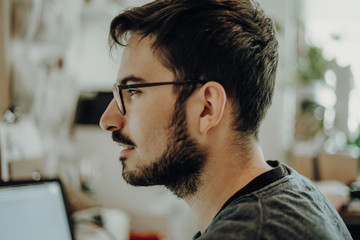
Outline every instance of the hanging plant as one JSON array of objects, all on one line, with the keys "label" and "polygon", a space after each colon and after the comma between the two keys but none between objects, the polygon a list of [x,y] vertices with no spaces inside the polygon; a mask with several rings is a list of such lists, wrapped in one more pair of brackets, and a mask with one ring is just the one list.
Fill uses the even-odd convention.
[{"label": "hanging plant", "polygon": [[321,47],[310,46],[306,54],[298,57],[297,63],[298,65],[296,77],[297,82],[303,84],[307,84],[311,83],[315,81],[324,81],[324,76],[326,71],[334,66],[336,60],[326,60],[323,56]]}]

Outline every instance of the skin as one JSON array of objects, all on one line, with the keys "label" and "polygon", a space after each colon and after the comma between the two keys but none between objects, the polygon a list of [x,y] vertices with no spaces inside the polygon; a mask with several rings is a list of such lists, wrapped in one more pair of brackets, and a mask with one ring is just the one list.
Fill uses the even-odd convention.
[{"label": "skin", "polygon": [[[131,101],[126,103],[126,109],[127,113],[124,117],[118,109],[116,101],[113,99],[105,111],[100,121],[100,126],[104,129],[111,131],[119,130],[126,135],[136,144],[136,148],[131,151],[122,151],[120,156],[127,159],[125,171],[137,171],[138,165],[148,164],[155,156],[159,156],[165,147],[168,133],[163,130],[167,128],[169,120],[172,116],[173,108],[176,98],[175,94],[171,90],[173,86],[170,85],[146,88],[141,89],[142,93],[134,95]],[[148,42],[144,41],[138,41],[138,38],[132,38],[129,42],[123,54],[118,76],[118,81],[131,76],[144,79],[144,82],[160,82],[171,81],[175,78],[172,73],[163,67],[159,61],[153,61],[154,57],[151,49],[147,46]],[[137,83],[129,80],[128,84]]]},{"label": "skin", "polygon": [[[182,197],[196,214],[201,232],[205,230],[225,202],[236,192],[256,177],[272,168],[264,160],[261,149],[255,137],[251,136],[239,138],[239,133],[232,130],[232,105],[221,85],[216,82],[208,82],[193,93],[187,100],[185,107],[187,129],[191,137],[200,146],[208,152],[207,157],[200,176],[200,184],[195,193]],[[141,174],[142,168],[158,160],[167,147],[167,142],[172,133],[169,129],[169,122],[174,113],[174,107],[177,97],[171,85],[142,88],[143,93],[134,95],[130,102],[126,103],[126,116],[121,115],[115,100],[111,101],[100,120],[100,125],[103,129],[111,132],[120,130],[137,146],[133,149],[121,151],[121,156],[124,160],[124,173]],[[119,71],[118,78],[120,80],[130,76],[141,78],[146,82],[159,82],[174,81],[174,74],[162,64],[161,59],[151,47],[153,39],[150,35],[142,39],[137,35],[133,35],[124,51]]]}]

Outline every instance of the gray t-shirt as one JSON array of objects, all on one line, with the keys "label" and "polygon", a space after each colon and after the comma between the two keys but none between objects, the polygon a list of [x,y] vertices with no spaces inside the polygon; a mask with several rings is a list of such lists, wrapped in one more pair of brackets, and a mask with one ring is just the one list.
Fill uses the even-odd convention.
[{"label": "gray t-shirt", "polygon": [[348,229],[335,209],[325,196],[317,189],[311,181],[299,174],[291,168],[282,164],[277,161],[267,161],[274,169],[261,175],[256,178],[230,198],[216,216],[203,234],[199,232],[195,235],[193,239],[200,240],[221,240],[244,239],[248,240],[257,239],[275,240],[287,239],[285,240],[330,239],[337,240],[352,239]]}]

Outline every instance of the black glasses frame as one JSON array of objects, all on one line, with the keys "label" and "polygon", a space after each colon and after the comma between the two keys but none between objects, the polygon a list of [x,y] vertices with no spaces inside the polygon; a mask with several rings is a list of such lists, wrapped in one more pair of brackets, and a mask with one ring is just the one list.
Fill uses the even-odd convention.
[{"label": "black glasses frame", "polygon": [[128,84],[123,84],[115,83],[113,86],[113,94],[116,101],[119,109],[122,115],[126,115],[126,111],[123,99],[122,91],[123,89],[140,88],[157,86],[166,85],[176,85],[195,84],[204,84],[207,82],[205,81],[186,81],[182,82],[158,82],[148,83]]}]

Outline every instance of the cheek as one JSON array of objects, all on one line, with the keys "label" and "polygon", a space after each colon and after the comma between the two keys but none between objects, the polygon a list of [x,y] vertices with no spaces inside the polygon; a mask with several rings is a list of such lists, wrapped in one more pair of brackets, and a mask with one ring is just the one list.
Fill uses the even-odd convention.
[{"label": "cheek", "polygon": [[132,105],[129,113],[128,124],[130,136],[137,146],[142,155],[154,156],[154,154],[162,154],[166,147],[169,134],[169,123],[174,113],[174,106],[176,98],[174,95],[167,93],[168,89],[164,88],[164,90],[158,89],[151,94],[144,95],[141,100]]},{"label": "cheek", "polygon": [[145,157],[152,155],[161,154],[165,149],[167,145],[167,141],[169,134],[168,126],[169,124],[169,120],[172,115],[165,111],[158,112],[150,110],[148,113],[139,115],[136,119],[132,119],[131,124],[129,126],[132,139],[137,145],[138,148],[141,155]]}]

